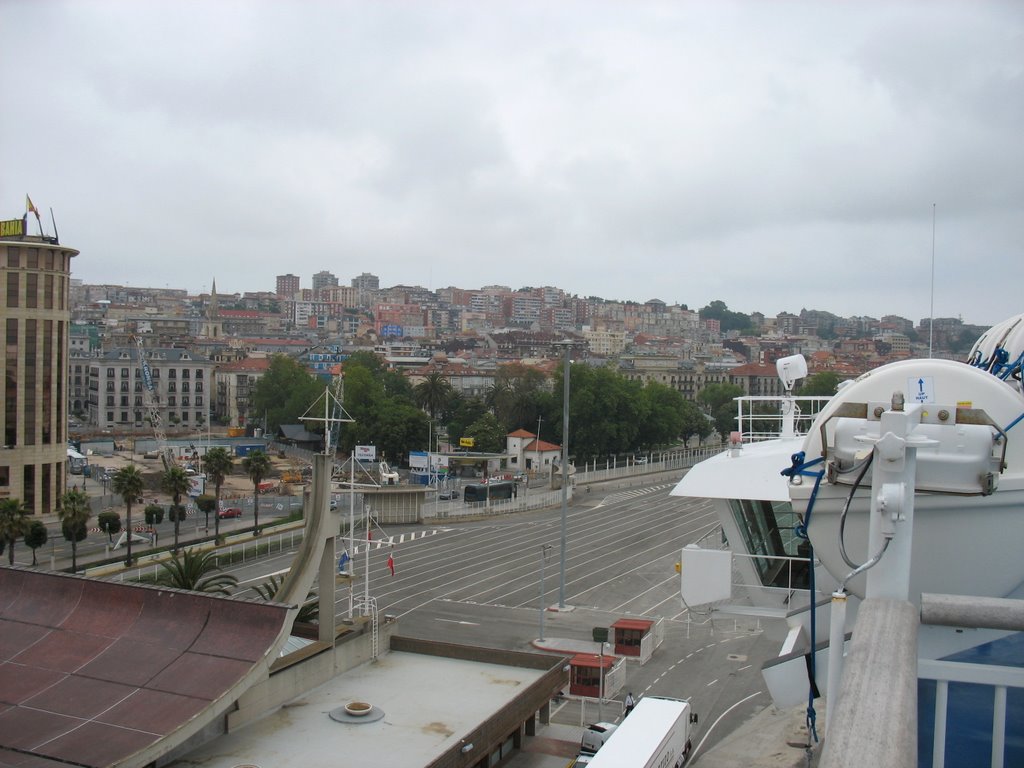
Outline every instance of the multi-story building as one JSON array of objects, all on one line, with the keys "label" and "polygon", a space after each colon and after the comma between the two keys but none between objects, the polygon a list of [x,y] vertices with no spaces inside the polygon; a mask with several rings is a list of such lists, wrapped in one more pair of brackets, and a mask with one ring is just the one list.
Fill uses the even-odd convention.
[{"label": "multi-story building", "polygon": [[358,304],[360,308],[370,308],[376,301],[376,293],[379,289],[379,277],[365,272],[351,280],[351,286],[356,289]]},{"label": "multi-story building", "polygon": [[[145,350],[146,360],[152,372],[155,403],[167,425],[188,427],[204,425],[210,409],[209,390],[214,365],[209,359],[180,348],[155,348]],[[115,348],[89,362],[89,423],[101,429],[115,430],[143,426],[148,404],[136,347]]]},{"label": "multi-story building", "polygon": [[319,298],[321,290],[334,286],[338,286],[338,278],[329,271],[324,270],[314,274],[312,278],[312,288],[315,297]]},{"label": "multi-story building", "polygon": [[587,343],[590,354],[599,357],[608,357],[622,353],[625,348],[625,331],[616,331],[584,329],[582,334]]},{"label": "multi-story building", "polygon": [[245,427],[251,420],[260,415],[251,413],[251,398],[252,388],[266,372],[271,362],[269,357],[254,357],[219,366],[215,370],[216,388],[215,414],[220,421],[230,426]]},{"label": "multi-story building", "polygon": [[58,244],[55,238],[28,235],[25,217],[0,223],[0,271],[5,341],[5,353],[1,364],[4,384],[0,402],[0,498],[16,498],[23,502],[32,514],[55,513],[59,498],[66,489],[67,427],[67,399],[65,391],[68,361],[67,356],[70,316],[68,303],[71,260],[79,251]]},{"label": "multi-story building", "polygon": [[300,277],[295,275],[289,274],[276,276],[276,296],[284,298],[290,298],[300,291]]}]

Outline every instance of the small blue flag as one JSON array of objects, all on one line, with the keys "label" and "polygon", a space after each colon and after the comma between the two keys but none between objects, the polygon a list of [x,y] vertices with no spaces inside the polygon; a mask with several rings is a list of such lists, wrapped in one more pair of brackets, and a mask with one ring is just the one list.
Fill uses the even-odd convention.
[{"label": "small blue flag", "polygon": [[349,555],[346,548],[341,555],[338,562],[338,573],[346,573],[345,567],[350,559]]}]

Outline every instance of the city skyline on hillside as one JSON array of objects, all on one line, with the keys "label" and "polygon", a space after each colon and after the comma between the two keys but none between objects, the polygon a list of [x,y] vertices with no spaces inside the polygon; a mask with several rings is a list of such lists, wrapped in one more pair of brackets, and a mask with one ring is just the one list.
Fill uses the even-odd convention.
[{"label": "city skyline on hillside", "polygon": [[[553,287],[563,291],[567,297],[594,298],[608,303],[637,304],[642,305],[651,301],[661,301],[670,306],[685,306],[688,311],[697,312],[715,301],[723,301],[729,311],[749,316],[759,312],[770,319],[784,313],[800,316],[801,312],[822,312],[841,317],[871,317],[878,319],[885,317],[900,317],[912,321],[915,325],[930,318],[927,314],[919,316],[896,310],[875,315],[865,312],[856,312],[844,315],[822,306],[803,306],[793,309],[784,309],[776,313],[763,312],[757,308],[747,309],[735,306],[723,297],[712,299],[698,306],[693,303],[668,301],[658,295],[644,298],[622,298],[599,296],[581,296],[565,286],[536,285],[503,285],[513,292],[548,287]],[[217,297],[222,301],[226,297],[242,297],[248,294],[274,294],[273,285],[252,291],[234,290],[230,284],[214,275],[212,282],[198,290],[193,290],[181,285],[168,284],[164,286],[132,284],[121,282],[91,282],[73,275],[74,280],[88,286],[109,286],[141,291],[183,291],[190,297],[209,295],[212,285],[216,284]],[[428,292],[436,296],[439,291],[453,289],[474,293],[503,284],[492,282],[473,288],[452,285],[436,288]],[[935,318],[951,318],[961,320],[965,325],[984,326],[995,324],[978,322],[959,313],[944,315],[936,313]],[[405,282],[400,282],[393,285],[381,285],[380,291],[388,291],[400,288],[423,288],[427,287]],[[298,275],[302,280],[300,290],[311,290],[311,280]],[[340,285],[346,285],[345,279],[338,275]]]},{"label": "city skyline on hillside", "polygon": [[81,251],[74,274],[92,283],[181,284],[193,291],[208,290],[213,270],[240,292],[262,290],[275,272],[375,272],[390,285],[553,284],[585,296],[703,306],[717,298],[741,312],[799,312],[801,307],[824,307],[838,315],[962,316],[975,324],[999,323],[1007,314],[992,297],[992,285],[1024,285],[1024,145],[1019,140],[1024,101],[1015,98],[1024,66],[1024,8],[1017,2],[929,3],[690,2],[511,2],[275,3],[260,0],[214,3],[10,0],[2,5],[7,38],[0,50],[0,89],[16,96],[18,118],[0,121],[0,143],[10,148],[0,180],[0,219],[19,217],[34,203],[29,230],[54,233],[53,211],[62,241]]}]

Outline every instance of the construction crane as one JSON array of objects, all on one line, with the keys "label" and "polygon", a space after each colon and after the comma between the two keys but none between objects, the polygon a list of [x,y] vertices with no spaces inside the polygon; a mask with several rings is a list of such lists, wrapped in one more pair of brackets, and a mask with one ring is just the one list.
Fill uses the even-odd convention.
[{"label": "construction crane", "polygon": [[177,465],[175,456],[167,441],[162,419],[157,401],[157,397],[151,369],[147,360],[142,336],[135,336],[134,340],[137,347],[145,394],[145,402],[160,454],[165,470]]}]

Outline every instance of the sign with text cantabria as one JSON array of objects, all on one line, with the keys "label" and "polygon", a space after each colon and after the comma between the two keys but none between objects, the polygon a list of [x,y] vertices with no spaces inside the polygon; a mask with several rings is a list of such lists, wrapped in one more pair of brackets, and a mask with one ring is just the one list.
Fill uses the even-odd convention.
[{"label": "sign with text cantabria", "polygon": [[0,221],[0,237],[21,237],[25,235],[25,218],[20,219],[8,220]]}]

